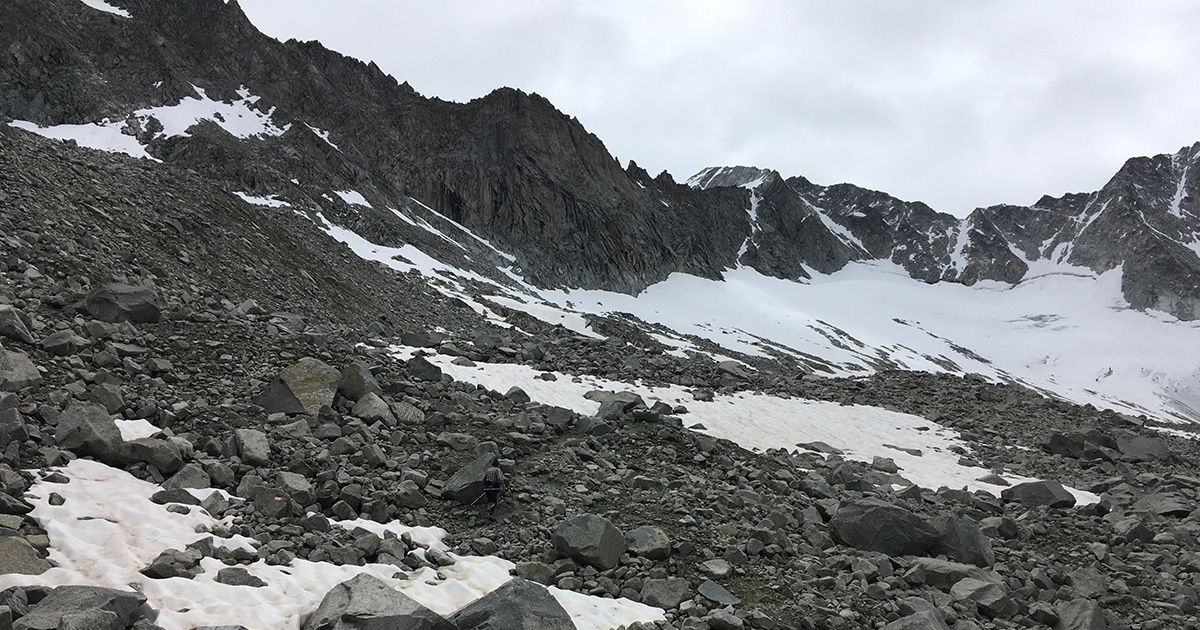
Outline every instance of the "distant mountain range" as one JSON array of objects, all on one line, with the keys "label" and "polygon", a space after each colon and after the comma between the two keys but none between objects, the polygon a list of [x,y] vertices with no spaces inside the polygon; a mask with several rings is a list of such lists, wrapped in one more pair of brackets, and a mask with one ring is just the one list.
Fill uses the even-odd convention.
[{"label": "distant mountain range", "polygon": [[712,278],[740,263],[776,277],[795,279],[836,271],[851,261],[889,259],[923,282],[1020,282],[1034,266],[1065,263],[1099,272],[1121,266],[1123,295],[1134,308],[1160,310],[1189,321],[1200,316],[1200,143],[1170,155],[1130,159],[1101,191],[1044,198],[1032,207],[1002,205],[978,209],[963,221],[916,203],[848,184],[824,186],[764,169],[733,167],[708,168],[681,185],[665,172],[654,178],[631,161],[624,169],[597,138],[540,96],[505,88],[462,105],[424,97],[374,66],[327,50],[317,42],[277,41],[258,32],[235,3],[213,0],[172,3],[114,0],[114,12],[83,7],[75,0],[11,0],[0,7],[0,35],[14,44],[0,54],[0,118],[40,127],[91,124],[162,161],[191,169],[230,190],[286,202],[384,244],[420,243],[458,264],[501,279],[493,267],[510,265],[485,247],[451,247],[415,224],[415,218],[453,231],[449,218],[515,255],[512,269],[536,286],[597,288],[636,292],[676,271]]}]

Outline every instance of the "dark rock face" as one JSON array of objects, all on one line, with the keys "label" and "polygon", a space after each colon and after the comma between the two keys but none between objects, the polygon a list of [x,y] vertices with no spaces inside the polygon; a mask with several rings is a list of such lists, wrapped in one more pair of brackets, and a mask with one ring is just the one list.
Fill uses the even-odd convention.
[{"label": "dark rock face", "polygon": [[84,301],[84,309],[94,317],[103,321],[114,322],[151,323],[161,320],[162,299],[158,291],[151,287],[131,286],[118,283],[110,283],[97,288],[87,295]]},{"label": "dark rock face", "polygon": [[602,571],[615,567],[626,547],[625,539],[621,532],[606,518],[593,514],[581,514],[565,520],[556,528],[551,538],[554,547],[579,562],[593,566]]},{"label": "dark rock face", "polygon": [[571,630],[575,627],[569,614],[543,586],[520,578],[514,578],[488,594],[468,605],[451,616],[450,620],[458,630]]},{"label": "dark rock face", "polygon": [[863,499],[850,502],[839,508],[829,524],[831,532],[837,540],[858,549],[881,552],[892,556],[919,555],[929,550],[938,541],[938,532],[931,525],[909,510],[878,499]]}]

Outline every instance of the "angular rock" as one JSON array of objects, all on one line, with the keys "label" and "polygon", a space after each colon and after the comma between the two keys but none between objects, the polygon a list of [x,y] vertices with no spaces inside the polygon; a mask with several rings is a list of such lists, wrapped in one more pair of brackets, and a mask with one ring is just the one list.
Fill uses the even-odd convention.
[{"label": "angular rock", "polygon": [[321,407],[332,403],[342,375],[335,369],[315,358],[306,357],[279,373],[278,378],[284,383],[299,402],[307,414],[317,416]]},{"label": "angular rock", "polygon": [[410,359],[407,363],[409,374],[414,378],[418,380],[436,382],[442,379],[442,369],[422,357],[418,356]]},{"label": "angular rock", "polygon": [[554,531],[551,540],[555,548],[581,563],[590,565],[600,570],[605,570],[615,567],[626,548],[625,538],[617,527],[606,518],[593,514],[581,514],[561,521]]},{"label": "angular rock", "polygon": [[263,432],[253,429],[236,429],[235,438],[238,450],[238,454],[244,463],[251,466],[264,466],[270,464],[270,443],[267,437]]},{"label": "angular rock", "polygon": [[640,594],[642,603],[670,610],[678,607],[681,602],[691,598],[691,591],[686,579],[676,577],[659,579],[649,579],[645,580]]},{"label": "angular rock", "polygon": [[382,388],[368,367],[359,363],[352,363],[342,371],[338,387],[338,392],[349,400],[357,401],[367,393],[382,394]]},{"label": "angular rock", "polygon": [[261,587],[266,586],[266,582],[255,576],[250,574],[244,567],[228,567],[218,571],[215,581],[222,584],[236,586]]},{"label": "angular rock", "polygon": [[163,488],[170,490],[188,488],[205,488],[211,486],[211,480],[209,475],[201,465],[197,463],[188,463],[162,484]]},{"label": "angular rock", "polygon": [[416,509],[423,507],[427,504],[427,499],[416,482],[410,479],[406,479],[401,481],[394,496],[394,502],[398,505],[405,508]]},{"label": "angular rock", "polygon": [[139,438],[123,444],[124,460],[132,462],[143,462],[155,466],[164,476],[174,474],[184,466],[182,449],[176,444],[168,440],[156,438]]},{"label": "angular rock", "polygon": [[628,549],[639,556],[654,560],[664,560],[670,555],[672,548],[671,541],[661,529],[653,526],[642,526],[626,532],[625,536]]},{"label": "angular rock", "polygon": [[10,351],[0,347],[0,391],[19,392],[26,389],[40,386],[42,378],[35,365],[25,353]]},{"label": "angular rock", "polygon": [[277,377],[270,381],[263,390],[252,396],[251,402],[263,408],[268,415],[277,413],[290,414],[298,414],[305,413],[305,407],[281,378]]},{"label": "angular rock", "polygon": [[27,542],[24,538],[16,536],[0,537],[0,575],[13,574],[38,575],[52,567],[48,562],[39,556],[35,548]]},{"label": "angular rock", "polygon": [[91,455],[107,462],[117,461],[122,454],[122,440],[120,432],[112,418],[102,406],[92,403],[72,402],[60,416],[55,437],[59,447],[74,451],[81,455]]},{"label": "angular rock", "polygon": [[933,527],[911,511],[881,500],[868,498],[852,501],[840,507],[829,523],[829,530],[835,539],[856,549],[881,552],[891,556],[920,555],[929,550],[938,541],[938,532]]},{"label": "angular rock", "polygon": [[991,566],[996,560],[990,542],[973,520],[951,514],[937,516],[931,523],[938,533],[938,539],[928,553],[932,555],[944,555],[954,561],[971,564],[981,567]]},{"label": "angular rock", "polygon": [[95,609],[65,614],[60,619],[57,630],[123,630],[125,626],[117,613],[105,610]]},{"label": "angular rock", "polygon": [[419,332],[405,332],[400,335],[401,343],[404,345],[417,348],[434,348],[441,344],[445,337],[439,333]]},{"label": "angular rock", "polygon": [[152,287],[143,287],[114,283],[100,286],[89,293],[84,299],[83,309],[97,319],[108,322],[152,323],[160,321],[163,301],[157,289]]},{"label": "angular rock", "polygon": [[882,630],[950,630],[948,625],[935,613],[931,611],[919,611],[882,626]]},{"label": "angular rock", "polygon": [[321,603],[300,625],[301,630],[455,630],[453,625],[436,613],[375,577],[368,574],[361,574],[334,587],[326,594]]},{"label": "angular rock", "polygon": [[518,563],[513,570],[514,575],[529,580],[545,585],[550,585],[554,583],[555,572],[555,568],[551,565],[541,562],[534,561]]},{"label": "angular rock", "polygon": [[697,588],[697,593],[723,606],[735,605],[740,604],[742,600],[731,593],[722,586],[711,580],[706,580]]},{"label": "angular rock", "polygon": [[713,611],[702,619],[707,624],[710,630],[739,630],[745,627],[745,622],[731,611],[722,608]]},{"label": "angular rock", "polygon": [[982,581],[996,583],[1003,583],[1003,578],[995,572],[970,565],[934,558],[915,558],[913,562],[913,568],[921,571],[924,576],[924,582],[939,589],[947,590],[962,579],[970,577]]},{"label": "angular rock", "polygon": [[1058,482],[1053,480],[1044,480],[1019,484],[1002,490],[1001,495],[1004,501],[1015,501],[1028,506],[1047,506],[1053,508],[1069,508],[1075,505],[1075,497]]},{"label": "angular rock", "polygon": [[1155,493],[1146,495],[1134,503],[1130,509],[1135,512],[1145,512],[1161,516],[1186,517],[1192,512],[1194,506],[1181,497],[1169,494],[1159,493]]},{"label": "angular rock", "polygon": [[950,591],[951,597],[956,601],[971,600],[978,606],[979,610],[990,617],[1008,617],[1018,612],[1018,606],[1008,595],[1007,590],[1003,585],[974,578],[967,577],[954,584]]},{"label": "angular rock", "polygon": [[135,611],[146,602],[145,596],[136,592],[89,586],[70,585],[54,588],[39,602],[31,608],[28,614],[13,623],[14,630],[57,630],[64,616],[95,610],[104,610],[117,614],[122,628],[126,627]]},{"label": "angular rock", "polygon": [[575,626],[569,614],[545,587],[522,578],[513,578],[498,588],[453,614],[449,620],[459,630],[574,630]]},{"label": "angular rock", "polygon": [[398,402],[391,405],[392,412],[398,423],[407,425],[424,423],[425,415],[421,410],[406,402]]},{"label": "angular rock", "polygon": [[1117,439],[1117,449],[1125,459],[1136,461],[1167,461],[1170,456],[1170,450],[1165,440],[1159,437],[1134,435],[1119,435]]},{"label": "angular rock", "polygon": [[360,397],[351,410],[351,414],[369,423],[382,422],[386,425],[390,426],[395,424],[395,418],[386,402],[373,392],[367,392]]},{"label": "angular rock", "polygon": [[77,335],[72,331],[68,329],[56,332],[44,338],[40,344],[45,351],[53,356],[58,356],[63,357],[75,354],[81,349],[88,345],[88,340]]},{"label": "angular rock", "polygon": [[26,321],[27,317],[24,313],[9,305],[0,305],[0,335],[26,344],[32,344],[36,341],[29,330],[29,325]]},{"label": "angular rock", "polygon": [[482,481],[484,474],[491,464],[496,455],[484,454],[462,468],[453,475],[444,485],[442,491],[442,497],[464,504],[471,504],[483,494],[483,486]]},{"label": "angular rock", "polygon": [[1059,620],[1056,630],[1107,630],[1109,625],[1099,604],[1094,601],[1082,598],[1057,603],[1054,608]]}]

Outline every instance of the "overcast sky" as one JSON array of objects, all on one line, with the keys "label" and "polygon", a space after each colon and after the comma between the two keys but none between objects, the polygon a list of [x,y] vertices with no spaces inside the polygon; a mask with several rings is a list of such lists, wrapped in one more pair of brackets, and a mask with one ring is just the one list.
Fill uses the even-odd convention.
[{"label": "overcast sky", "polygon": [[342,53],[371,61],[424,95],[465,102],[505,85],[540,94],[580,121],[624,162],[632,159],[654,174],[666,169],[681,182],[705,166],[739,164],[766,167],[824,184],[850,182],[962,216],[976,207],[1002,203],[1033,204],[1041,195],[1098,190],[1128,157],[1173,152],[1200,139],[1200,1],[960,1],[654,0],[552,1],[240,0],[244,10],[260,30],[279,39],[315,39]]}]

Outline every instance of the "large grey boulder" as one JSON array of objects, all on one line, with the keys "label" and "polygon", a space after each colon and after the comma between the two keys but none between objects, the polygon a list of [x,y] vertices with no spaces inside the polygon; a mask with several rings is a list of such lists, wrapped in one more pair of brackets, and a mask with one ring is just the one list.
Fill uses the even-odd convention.
[{"label": "large grey boulder", "polygon": [[1053,480],[1044,480],[1019,484],[1002,490],[1001,495],[1004,501],[1015,501],[1027,506],[1047,506],[1053,508],[1069,508],[1075,505],[1075,497],[1058,482]]},{"label": "large grey boulder", "polygon": [[279,373],[263,391],[253,397],[252,402],[262,407],[269,413],[306,413],[316,417],[321,407],[332,403],[341,379],[341,373],[318,359],[306,357]]},{"label": "large grey boulder", "polygon": [[522,578],[514,578],[453,614],[450,620],[458,630],[574,630],[575,626],[569,614],[545,587]]},{"label": "large grey boulder", "polygon": [[643,587],[640,594],[642,603],[669,610],[678,607],[680,603],[692,597],[691,590],[686,579],[676,577],[659,579],[648,579],[643,582]]},{"label": "large grey boulder", "polygon": [[326,594],[321,603],[301,624],[301,630],[454,630],[454,625],[410,597],[391,587],[378,578],[368,574],[360,574],[335,586]]},{"label": "large grey boulder", "polygon": [[17,536],[0,537],[0,575],[15,574],[38,575],[49,569],[51,565],[39,556],[36,551],[24,538]]},{"label": "large grey boulder", "polygon": [[931,523],[938,533],[938,539],[929,551],[931,555],[944,555],[952,560],[982,567],[992,566],[996,559],[989,540],[980,530],[979,526],[972,519],[951,514],[946,514],[935,518]]},{"label": "large grey boulder", "polygon": [[471,504],[483,494],[482,478],[496,456],[489,453],[477,458],[456,472],[444,485],[442,491],[442,497],[464,504]]},{"label": "large grey boulder", "polygon": [[75,334],[72,330],[66,329],[54,333],[44,338],[39,344],[49,355],[63,357],[73,355],[77,353],[89,343],[87,339]]},{"label": "large grey boulder", "polygon": [[131,462],[143,462],[153,465],[164,475],[170,475],[180,470],[184,465],[182,447],[168,440],[157,438],[140,438],[125,443],[123,447],[124,459]]},{"label": "large grey boulder", "polygon": [[1003,578],[996,572],[971,565],[935,558],[915,558],[912,564],[912,569],[920,571],[924,578],[925,583],[943,590],[948,590],[956,583],[967,577],[994,583],[1003,583]]},{"label": "large grey boulder", "polygon": [[91,455],[107,462],[119,460],[122,454],[122,437],[113,419],[102,406],[92,403],[73,402],[60,415],[55,437],[58,446],[75,452],[81,455]]},{"label": "large grey boulder", "polygon": [[667,535],[659,528],[652,526],[642,526],[626,532],[625,536],[628,549],[639,556],[654,560],[664,560],[670,555],[672,548],[671,542]]},{"label": "large grey boulder", "polygon": [[374,392],[368,392],[358,399],[351,410],[351,414],[369,423],[382,422],[388,426],[393,426],[396,421],[387,403]]},{"label": "large grey boulder", "polygon": [[1170,457],[1170,450],[1166,441],[1160,437],[1152,436],[1143,436],[1132,434],[1118,436],[1116,440],[1118,450],[1122,455],[1124,459],[1135,461],[1167,461]]},{"label": "large grey boulder", "polygon": [[1059,623],[1055,626],[1055,630],[1107,630],[1109,626],[1102,609],[1097,602],[1087,599],[1074,599],[1074,600],[1059,602],[1055,605],[1054,609],[1059,618]]},{"label": "large grey boulder", "polygon": [[267,437],[263,432],[253,429],[237,429],[234,434],[239,456],[245,464],[252,466],[264,466],[270,463],[270,443]]},{"label": "large grey boulder", "polygon": [[352,363],[342,371],[337,391],[348,400],[357,401],[368,393],[382,394],[382,388],[368,367],[360,363]]},{"label": "large grey boulder", "polygon": [[417,356],[410,359],[407,364],[409,374],[415,379],[419,380],[436,382],[441,380],[442,376],[442,369],[423,357]]},{"label": "large grey boulder", "polygon": [[42,378],[35,365],[25,353],[10,351],[0,347],[0,391],[18,392],[28,388],[36,388],[41,384]]},{"label": "large grey boulder", "polygon": [[829,523],[829,529],[835,540],[860,550],[883,552],[889,556],[920,555],[929,550],[938,541],[938,532],[931,525],[909,510],[878,499],[869,498],[852,501],[840,507]]},{"label": "large grey boulder", "polygon": [[28,316],[10,305],[0,305],[0,336],[5,337],[28,344],[33,344],[35,340],[29,330]]},{"label": "large grey boulder", "polygon": [[212,483],[210,476],[200,464],[193,462],[185,465],[171,477],[162,483],[164,489],[171,490],[189,488],[208,488]]},{"label": "large grey boulder", "polygon": [[83,309],[97,319],[109,322],[151,323],[160,321],[163,301],[157,289],[152,287],[134,286],[117,283],[111,283],[100,286],[89,293],[84,299]]},{"label": "large grey boulder", "polygon": [[605,570],[615,567],[626,548],[626,541],[620,530],[607,519],[596,514],[581,514],[561,521],[553,532],[551,541],[555,548],[581,563],[590,565],[600,570]]},{"label": "large grey boulder", "polygon": [[58,630],[65,616],[96,610],[108,611],[116,614],[120,621],[120,627],[127,627],[136,610],[147,601],[145,596],[139,593],[92,586],[69,585],[54,588],[24,616],[13,623],[13,630]]}]

